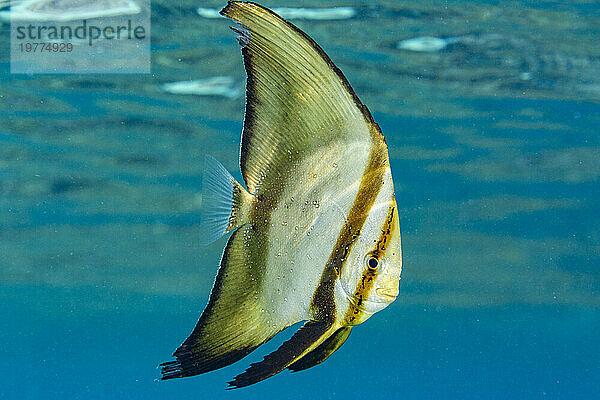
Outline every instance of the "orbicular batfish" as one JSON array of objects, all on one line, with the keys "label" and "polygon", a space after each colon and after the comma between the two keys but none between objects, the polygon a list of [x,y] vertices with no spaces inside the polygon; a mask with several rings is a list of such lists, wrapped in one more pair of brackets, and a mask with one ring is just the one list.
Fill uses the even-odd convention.
[{"label": "orbicular batfish", "polygon": [[175,360],[162,364],[162,379],[185,377],[209,372],[236,362],[289,326],[302,321],[307,321],[293,336],[276,350],[229,382],[230,387],[244,387],[268,378],[286,369],[297,371],[307,369],[324,361],[346,341],[352,328],[393,302],[398,294],[402,260],[399,221],[386,142],[367,107],[363,105],[340,70],[311,38],[295,26],[260,5],[244,2],[230,2],[220,13],[240,24],[233,29],[238,33],[247,74],[245,118],[241,142],[240,165],[246,188],[239,183],[214,159],[209,159],[203,182],[203,202],[206,234],[212,240],[228,232],[233,232],[226,245],[209,301],[192,333],[174,353]]}]

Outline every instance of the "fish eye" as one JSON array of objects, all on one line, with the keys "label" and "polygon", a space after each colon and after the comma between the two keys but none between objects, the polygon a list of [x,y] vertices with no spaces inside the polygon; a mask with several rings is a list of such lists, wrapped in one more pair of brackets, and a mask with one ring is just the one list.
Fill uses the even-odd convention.
[{"label": "fish eye", "polygon": [[367,262],[369,269],[376,270],[379,264],[379,263],[378,259],[372,256],[370,256]]}]

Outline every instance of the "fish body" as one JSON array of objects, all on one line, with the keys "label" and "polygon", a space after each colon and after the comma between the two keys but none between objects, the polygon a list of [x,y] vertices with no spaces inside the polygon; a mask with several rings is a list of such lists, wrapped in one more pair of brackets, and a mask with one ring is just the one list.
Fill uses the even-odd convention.
[{"label": "fish body", "polygon": [[325,360],[345,342],[352,328],[391,303],[397,296],[402,263],[399,220],[385,139],[367,108],[360,101],[341,72],[317,44],[303,32],[271,11],[254,3],[230,2],[220,13],[240,24],[234,30],[238,32],[248,78],[246,92],[247,101],[240,155],[240,165],[246,188],[236,181],[216,160],[209,158],[203,183],[204,230],[210,240],[233,231],[225,248],[210,300],[192,334],[174,353],[176,360],[162,364],[163,379],[196,375],[226,366],[240,359],[287,327],[301,321],[307,321],[286,343],[228,383],[233,387],[242,387],[258,382],[286,369],[297,371],[312,367]]}]

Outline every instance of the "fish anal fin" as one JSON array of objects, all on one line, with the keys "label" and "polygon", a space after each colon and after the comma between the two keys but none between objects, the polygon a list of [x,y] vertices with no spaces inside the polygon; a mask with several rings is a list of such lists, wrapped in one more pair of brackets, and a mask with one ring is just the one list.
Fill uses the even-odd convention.
[{"label": "fish anal fin", "polygon": [[253,363],[244,373],[240,374],[230,381],[228,389],[238,388],[248,386],[268,378],[284,370],[305,354],[309,352],[325,339],[330,334],[332,330],[330,322],[309,321],[298,330],[289,340],[285,342],[275,351],[264,357],[263,361],[257,363]]},{"label": "fish anal fin", "polygon": [[263,266],[256,255],[264,253],[264,237],[250,224],[246,224],[233,233],[225,248],[218,274],[208,303],[192,333],[174,353],[175,360],[162,364],[162,380],[197,375],[227,366],[237,361],[296,321],[271,319],[265,322],[265,313],[261,312],[265,307],[260,296],[254,295],[262,290],[260,285]]},{"label": "fish anal fin", "polygon": [[339,329],[316,348],[296,361],[287,368],[293,372],[296,372],[304,370],[320,364],[328,358],[344,344],[350,333],[352,328],[350,325]]}]

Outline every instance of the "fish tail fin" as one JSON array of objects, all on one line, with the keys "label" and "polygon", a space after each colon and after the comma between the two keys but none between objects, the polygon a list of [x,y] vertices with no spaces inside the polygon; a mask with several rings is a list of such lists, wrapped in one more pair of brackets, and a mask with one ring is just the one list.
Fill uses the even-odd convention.
[{"label": "fish tail fin", "polygon": [[200,229],[202,233],[201,243],[207,245],[219,239],[222,235],[235,229],[248,222],[248,210],[253,197],[240,183],[236,181],[220,162],[211,156],[207,155],[204,161],[204,170],[202,182],[202,204],[200,212]]}]

